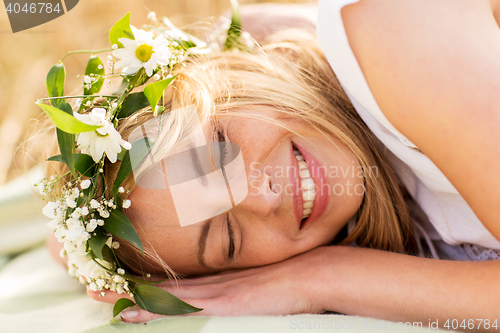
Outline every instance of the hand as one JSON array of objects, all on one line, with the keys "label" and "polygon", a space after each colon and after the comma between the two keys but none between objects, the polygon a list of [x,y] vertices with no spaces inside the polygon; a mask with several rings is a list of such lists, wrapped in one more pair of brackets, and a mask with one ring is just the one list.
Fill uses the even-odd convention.
[{"label": "hand", "polygon": [[[260,267],[241,270],[224,272],[214,275],[196,278],[165,282],[156,286],[162,288],[194,306],[205,309],[191,315],[214,316],[265,315],[279,315],[303,313],[320,313],[325,312],[316,296],[321,294],[314,291],[320,283],[315,280],[322,278],[316,265],[322,263],[321,260],[313,260],[320,257],[322,252],[317,249],[278,263]],[[122,316],[123,321],[136,323],[150,321],[164,316],[150,313],[142,309],[137,310],[123,311]],[[125,295],[107,291],[105,296],[99,298],[99,292],[87,291],[88,295],[95,300],[112,303]]]}]

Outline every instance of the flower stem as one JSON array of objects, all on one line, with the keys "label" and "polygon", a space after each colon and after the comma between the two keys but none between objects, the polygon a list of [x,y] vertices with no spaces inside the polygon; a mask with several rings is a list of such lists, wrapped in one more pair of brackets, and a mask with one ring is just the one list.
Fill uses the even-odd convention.
[{"label": "flower stem", "polygon": [[86,50],[72,51],[67,53],[60,61],[60,62],[64,61],[64,59],[68,56],[72,54],[90,53],[93,53],[91,54],[99,53],[113,51],[112,47],[107,49],[97,50]]},{"label": "flower stem", "polygon": [[48,100],[61,99],[72,98],[85,98],[93,96],[96,97],[100,98],[104,97],[109,98],[117,98],[120,96],[116,95],[76,95],[72,96],[62,96],[56,97],[44,98],[38,99],[43,101]]},{"label": "flower stem", "polygon": [[110,114],[113,116],[112,123],[114,122],[117,116],[117,112],[120,108],[123,102],[132,90],[134,89],[135,85],[131,83],[129,83],[127,87],[121,95],[117,101],[117,105],[114,109],[110,110]]}]

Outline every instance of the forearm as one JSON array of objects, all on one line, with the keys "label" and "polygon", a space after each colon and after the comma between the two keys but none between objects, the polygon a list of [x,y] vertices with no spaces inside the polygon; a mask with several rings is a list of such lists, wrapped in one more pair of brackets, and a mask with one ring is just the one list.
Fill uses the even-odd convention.
[{"label": "forearm", "polygon": [[[322,252],[321,279],[316,292],[324,309],[354,315],[366,316],[396,321],[422,322],[425,327],[438,319],[440,327],[448,320],[457,319],[459,323],[470,320],[485,319],[500,322],[500,262],[465,262],[425,259],[369,249],[335,246],[316,249]],[[475,321],[474,327],[477,331],[479,322]],[[495,331],[494,327],[486,331]]]},{"label": "forearm", "polygon": [[[272,3],[262,3],[260,4],[243,5],[240,10],[242,19],[243,29],[251,34],[253,38],[260,42],[264,42],[269,35],[278,30],[294,28],[303,29],[315,34],[316,29],[317,3],[286,4]],[[231,17],[229,11],[224,16]]]}]

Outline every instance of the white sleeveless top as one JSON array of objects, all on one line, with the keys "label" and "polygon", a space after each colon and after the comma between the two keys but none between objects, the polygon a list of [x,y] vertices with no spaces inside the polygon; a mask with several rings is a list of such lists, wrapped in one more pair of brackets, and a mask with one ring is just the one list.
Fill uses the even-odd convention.
[{"label": "white sleeveless top", "polygon": [[386,156],[411,195],[419,204],[427,215],[430,221],[439,235],[432,231],[428,234],[432,240],[439,240],[439,236],[445,242],[452,245],[464,243],[474,244],[493,249],[500,249],[500,243],[483,225],[463,198],[445,176],[432,161],[419,151],[417,147],[396,129],[386,118],[377,104],[371,92],[359,65],[350,47],[345,31],[340,10],[345,6],[359,0],[321,0],[317,25],[317,35],[324,52],[339,81],[362,119],[386,147]]}]

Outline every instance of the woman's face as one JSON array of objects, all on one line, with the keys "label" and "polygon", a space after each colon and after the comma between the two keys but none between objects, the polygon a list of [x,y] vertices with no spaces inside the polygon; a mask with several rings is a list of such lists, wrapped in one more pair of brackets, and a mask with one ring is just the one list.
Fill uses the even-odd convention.
[{"label": "woman's face", "polygon": [[[154,190],[137,187],[129,195],[133,205],[125,212],[136,228],[144,246],[150,246],[177,273],[192,275],[209,273],[228,269],[260,266],[280,261],[329,243],[359,209],[364,193],[363,179],[360,165],[352,152],[338,140],[324,135],[305,122],[296,119],[284,118],[282,113],[264,107],[238,111],[253,116],[272,118],[286,127],[250,117],[220,117],[217,126],[225,132],[228,140],[240,147],[247,174],[248,194],[243,201],[228,211],[209,220],[182,227],[176,215],[172,198],[168,190]],[[208,141],[213,141],[213,132],[218,130],[208,125],[204,130]],[[304,172],[304,165],[296,154],[303,156],[308,170]],[[153,273],[163,273],[162,267],[158,267]]]}]

